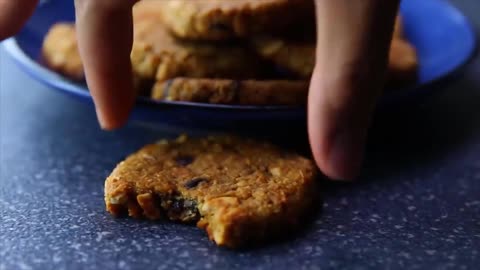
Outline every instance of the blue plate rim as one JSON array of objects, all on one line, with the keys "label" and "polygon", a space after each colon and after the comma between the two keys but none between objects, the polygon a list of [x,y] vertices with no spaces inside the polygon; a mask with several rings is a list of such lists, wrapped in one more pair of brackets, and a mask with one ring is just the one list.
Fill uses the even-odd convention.
[{"label": "blue plate rim", "polygon": [[391,104],[410,96],[415,92],[418,92],[423,89],[424,94],[434,91],[433,87],[442,83],[447,83],[458,77],[470,63],[474,60],[476,55],[480,52],[480,45],[479,47],[480,38],[476,31],[476,30],[471,21],[459,8],[447,1],[439,0],[438,1],[449,7],[451,11],[456,12],[462,19],[464,25],[472,40],[471,45],[464,57],[454,68],[448,71],[443,74],[419,84],[414,85],[407,88],[398,89],[388,95],[382,96],[378,104],[382,109],[387,107]]}]

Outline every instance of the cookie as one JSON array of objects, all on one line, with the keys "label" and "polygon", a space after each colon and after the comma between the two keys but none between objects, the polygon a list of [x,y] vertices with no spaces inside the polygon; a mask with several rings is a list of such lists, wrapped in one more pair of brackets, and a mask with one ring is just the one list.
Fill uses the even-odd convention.
[{"label": "cookie", "polygon": [[42,48],[42,59],[46,66],[65,76],[78,81],[83,81],[85,78],[83,66],[78,50],[75,28],[73,24],[69,23],[62,23],[64,22],[55,24],[50,28],[45,37]]},{"label": "cookie", "polygon": [[[252,47],[256,50],[258,54],[291,73],[300,78],[306,79],[311,77],[315,64],[315,46],[314,42],[308,41],[301,41],[291,40],[269,37],[260,37],[252,40]],[[411,80],[412,76],[404,76],[407,74],[415,74],[417,71],[417,55],[414,47],[405,40],[398,38],[394,38],[390,49],[388,67],[389,78],[402,78],[406,80]]]},{"label": "cookie", "polygon": [[[266,65],[262,65],[262,61],[257,55],[241,44],[210,44],[179,41],[170,35],[164,26],[158,13],[159,1],[140,1],[134,8],[134,41],[131,56],[133,72],[140,80],[156,80],[161,81],[180,76],[242,79],[259,78],[270,72]],[[73,24],[58,24],[53,26],[44,41],[43,54],[47,64],[54,69],[71,78],[83,78],[83,66],[79,55],[75,33],[75,28]]]},{"label": "cookie", "polygon": [[314,21],[314,1],[310,0],[207,0],[200,1],[182,0],[163,0],[164,6],[162,10],[162,14],[165,22],[169,28],[176,36],[184,39],[203,40],[216,40],[214,41],[250,36],[254,34],[276,32],[296,22],[310,18]]},{"label": "cookie", "polygon": [[251,80],[233,80],[225,79],[221,80],[213,79],[176,78],[165,82],[157,82],[154,86],[152,92],[152,98],[156,100],[181,101],[221,104],[260,105],[302,105],[306,104],[309,86],[309,81],[270,80],[263,81]]},{"label": "cookie", "polygon": [[115,216],[128,215],[135,218],[145,218],[154,220],[163,219],[187,223],[196,223],[198,227],[205,229],[210,239],[218,245],[234,248],[254,244],[283,233],[301,223],[301,219],[309,210],[316,195],[315,178],[317,171],[312,161],[294,153],[285,151],[265,142],[228,136],[219,136],[193,139],[181,135],[178,139],[169,141],[163,140],[155,144],[148,145],[119,163],[105,182],[105,201],[107,210]]},{"label": "cookie", "polygon": [[306,79],[310,77],[313,71],[315,64],[315,42],[310,40],[282,39],[283,38],[269,37],[265,36],[263,37],[259,37],[252,39],[252,46],[257,53],[262,57],[270,61],[276,65],[284,69],[295,76]]},{"label": "cookie", "polygon": [[175,77],[185,76],[195,78],[199,77],[245,79],[262,77],[268,70],[259,57],[240,43],[216,44],[197,42],[180,41],[172,36],[164,26],[159,13],[163,1],[141,1],[134,6],[134,19],[135,23],[134,34],[135,45],[132,51],[132,60],[135,71],[143,76],[150,77],[154,76],[157,81],[163,81]]},{"label": "cookie", "polygon": [[[45,36],[42,48],[42,60],[45,65],[51,69],[72,80],[79,82],[85,82],[85,76],[82,61],[78,49],[75,27],[74,24],[63,22],[61,23],[57,23],[52,26],[46,36]],[[152,83],[150,81],[147,77],[142,77],[135,72],[133,77],[134,83],[134,88],[137,89],[139,94],[146,94],[145,89],[151,88]]]},{"label": "cookie", "polygon": [[391,48],[389,54],[389,68],[387,76],[387,80],[388,86],[393,87],[402,86],[410,82],[417,80],[418,74],[418,61],[417,54],[415,48],[411,44],[404,40],[400,39],[395,39],[392,41]]}]

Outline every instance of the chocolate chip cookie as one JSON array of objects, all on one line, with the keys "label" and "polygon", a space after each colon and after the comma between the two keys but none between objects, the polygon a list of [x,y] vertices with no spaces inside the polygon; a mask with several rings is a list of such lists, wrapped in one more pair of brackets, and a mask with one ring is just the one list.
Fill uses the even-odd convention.
[{"label": "chocolate chip cookie", "polygon": [[78,52],[78,48],[75,30],[75,26],[70,23],[65,23],[61,22],[56,24],[51,27],[45,37],[42,49],[42,59],[45,65],[61,74],[74,80],[81,81],[85,80],[82,61]]},{"label": "chocolate chip cookie", "polygon": [[[306,79],[311,77],[315,64],[315,42],[308,40],[299,40],[285,39],[274,37],[264,37],[256,37],[251,42],[252,46],[257,52],[261,56],[279,66],[299,78]],[[416,73],[418,68],[416,49],[406,40],[399,38],[393,38],[391,47],[389,53],[388,70],[389,78],[406,80],[410,81]]]},{"label": "chocolate chip cookie", "polygon": [[259,105],[306,105],[309,86],[309,81],[270,80],[261,81],[257,80],[201,79],[189,78],[175,78],[164,82],[157,82],[154,86],[152,92],[152,98],[156,100],[181,101],[220,104]]},{"label": "chocolate chip cookie", "polygon": [[314,1],[310,0],[204,0],[200,1],[184,0],[164,0],[162,12],[165,22],[171,31],[178,37],[186,39],[203,40],[215,40],[215,41],[249,36],[253,34],[275,32],[300,20],[300,21],[310,17],[314,22]]},{"label": "chocolate chip cookie", "polygon": [[139,1],[134,8],[134,46],[132,52],[132,62],[135,71],[143,76],[154,77],[158,81],[163,81],[175,77],[183,76],[195,78],[199,77],[222,78],[241,79],[262,77],[268,70],[260,58],[240,43],[216,44],[201,42],[191,42],[178,40],[169,33],[162,20],[161,10],[165,6],[164,1],[154,0],[150,1]]},{"label": "chocolate chip cookie", "polygon": [[263,37],[259,37],[252,39],[252,46],[259,55],[297,77],[306,79],[310,77],[313,71],[315,64],[315,40],[298,40],[295,38],[287,38],[285,39],[271,36],[269,37],[265,36]]},{"label": "chocolate chip cookie", "polygon": [[188,223],[196,223],[198,227],[205,229],[210,239],[218,245],[235,248],[257,243],[296,227],[312,205],[316,195],[315,180],[317,172],[313,161],[265,142],[229,136],[219,136],[200,138],[191,138],[181,136],[175,140],[162,140],[154,144],[148,145],[119,163],[105,182],[105,201],[107,210],[115,216],[128,215],[135,218],[162,219]]},{"label": "chocolate chip cookie", "polygon": [[[213,44],[186,42],[178,40],[169,34],[162,22],[159,12],[161,1],[141,1],[136,4],[133,11],[134,23],[134,41],[131,56],[133,71],[139,79],[162,81],[179,76],[242,79],[259,78],[270,72],[268,68],[257,55],[241,44]],[[58,24],[53,26],[44,41],[43,54],[47,64],[67,76],[73,78],[83,78],[83,66],[79,55],[74,24]]]},{"label": "chocolate chip cookie", "polygon": [[[62,22],[53,25],[45,37],[42,48],[42,62],[49,68],[68,78],[77,82],[85,82],[85,77],[83,65],[78,49],[78,45],[76,37],[75,25],[71,23]],[[138,90],[140,94],[150,93],[149,89],[145,91],[146,87],[151,88],[151,80],[154,80],[144,74],[146,73],[134,72],[133,76],[134,82],[134,88]]]}]

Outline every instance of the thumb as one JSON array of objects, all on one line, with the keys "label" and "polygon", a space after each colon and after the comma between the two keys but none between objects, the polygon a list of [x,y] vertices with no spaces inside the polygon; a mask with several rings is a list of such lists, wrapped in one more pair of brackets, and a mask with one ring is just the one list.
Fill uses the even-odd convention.
[{"label": "thumb", "polygon": [[356,177],[361,167],[365,142],[370,121],[378,97],[384,84],[387,59],[395,17],[398,7],[398,1],[384,1],[378,0],[352,1],[346,0],[332,1],[316,0],[317,20],[317,41],[316,64],[311,81],[308,106],[308,126],[310,142],[316,163],[328,177],[341,180],[349,180]]}]

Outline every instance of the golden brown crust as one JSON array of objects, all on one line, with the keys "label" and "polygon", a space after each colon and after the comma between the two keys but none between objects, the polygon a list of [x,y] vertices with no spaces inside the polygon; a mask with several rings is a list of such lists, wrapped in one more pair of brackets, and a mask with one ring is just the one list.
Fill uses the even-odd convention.
[{"label": "golden brown crust", "polygon": [[258,37],[252,40],[252,46],[258,54],[266,59],[271,61],[276,65],[285,69],[289,72],[301,78],[307,79],[311,76],[315,62],[315,43],[311,41],[301,41],[269,37]]},{"label": "golden brown crust", "polygon": [[42,49],[42,59],[47,66],[65,76],[78,81],[84,80],[84,76],[83,65],[78,50],[75,28],[73,24],[67,23],[58,23],[53,25],[46,35],[45,38]]},{"label": "golden brown crust", "polygon": [[[62,23],[53,24],[44,39],[42,47],[42,59],[46,66],[68,78],[77,81],[84,81],[85,79],[83,64],[79,53],[75,27],[74,23]],[[143,85],[150,85],[150,77],[142,76],[146,74],[134,73],[134,88],[143,91]]]},{"label": "golden brown crust", "polygon": [[[315,64],[315,43],[311,41],[301,41],[269,37],[264,36],[253,39],[251,43],[256,52],[261,56],[300,78],[307,79],[311,77]],[[388,78],[394,81],[388,83],[397,83],[401,82],[406,83],[410,82],[415,79],[418,67],[418,62],[415,48],[407,41],[397,37],[393,38],[389,54],[388,65]]]},{"label": "golden brown crust", "polygon": [[302,105],[306,104],[308,94],[309,82],[305,81],[272,80],[268,81],[244,80],[228,80],[180,78],[176,78],[165,82],[157,82],[154,86],[152,92],[152,98],[156,100],[183,101],[218,104],[262,105]]},{"label": "golden brown crust", "polygon": [[186,39],[205,40],[222,40],[240,37],[246,37],[253,34],[266,33],[279,30],[300,20],[314,16],[314,2],[310,0],[209,0],[196,1],[185,0],[165,0],[162,14],[166,24],[176,36]]},{"label": "golden brown crust", "polygon": [[134,6],[134,42],[132,53],[133,68],[137,73],[150,78],[154,78],[158,81],[164,81],[171,78],[183,76],[196,78],[200,77],[221,78],[241,79],[262,77],[267,71],[260,58],[240,44],[212,44],[181,41],[171,36],[165,27],[160,14],[164,1],[152,0],[154,1],[141,1]]},{"label": "golden brown crust", "polygon": [[[134,39],[131,57],[134,74],[140,80],[156,80],[161,81],[180,76],[242,79],[263,77],[269,70],[255,54],[240,45],[224,44],[212,44],[184,42],[176,39],[170,35],[163,25],[159,11],[160,3],[156,1],[141,1],[135,5],[133,13],[134,21]],[[78,50],[74,24],[59,24],[53,26],[44,41],[43,49],[46,62],[54,69],[69,77],[76,79],[83,78],[83,67]]]},{"label": "golden brown crust", "polygon": [[105,182],[105,202],[108,211],[117,216],[128,211],[130,216],[154,219],[165,218],[185,222],[196,222],[199,227],[205,229],[211,239],[221,246],[236,247],[255,243],[271,236],[277,227],[284,231],[294,226],[311,205],[315,195],[315,183],[316,169],[312,161],[290,152],[284,151],[268,143],[228,136],[222,136],[192,139],[181,136],[177,140],[160,142],[146,146],[126,159],[117,166]]}]

